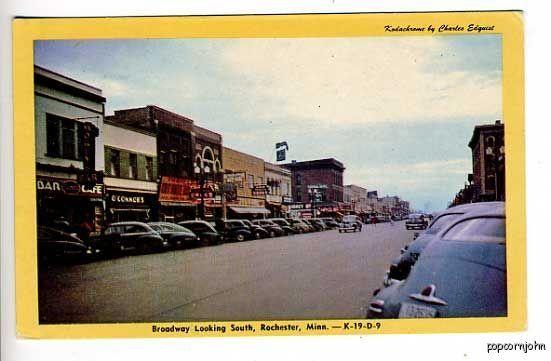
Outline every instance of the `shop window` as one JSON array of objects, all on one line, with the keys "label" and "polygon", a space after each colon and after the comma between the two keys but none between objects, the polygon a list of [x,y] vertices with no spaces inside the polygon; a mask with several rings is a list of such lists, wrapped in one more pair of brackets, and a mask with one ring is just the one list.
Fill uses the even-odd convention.
[{"label": "shop window", "polygon": [[110,175],[116,177],[120,177],[120,153],[119,151],[114,149],[110,149],[109,151],[110,153],[108,169]]},{"label": "shop window", "polygon": [[153,180],[154,176],[153,175],[153,158],[148,156],[145,157],[146,161],[146,170],[145,174],[146,180],[150,181]]},{"label": "shop window", "polygon": [[138,172],[137,171],[137,155],[133,153],[129,154],[128,174],[129,178],[136,179],[137,179]]},{"label": "shop window", "polygon": [[53,157],[77,160],[82,160],[82,144],[81,140],[82,136],[82,124],[71,119],[65,118],[50,114],[46,114],[46,121],[47,155]]}]

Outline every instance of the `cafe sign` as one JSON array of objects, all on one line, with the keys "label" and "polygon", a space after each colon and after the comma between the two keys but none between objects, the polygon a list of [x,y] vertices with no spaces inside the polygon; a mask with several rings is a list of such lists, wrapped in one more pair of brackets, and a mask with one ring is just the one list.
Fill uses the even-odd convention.
[{"label": "cafe sign", "polygon": [[46,193],[70,195],[74,195],[95,198],[101,198],[103,195],[103,184],[96,184],[94,187],[85,189],[84,185],[79,183],[75,180],[46,177],[36,177],[36,188],[38,192]]}]

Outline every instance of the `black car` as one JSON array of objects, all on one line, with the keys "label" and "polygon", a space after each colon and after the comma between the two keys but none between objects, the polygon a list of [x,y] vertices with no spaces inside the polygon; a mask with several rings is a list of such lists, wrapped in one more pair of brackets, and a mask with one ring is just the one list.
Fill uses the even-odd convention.
[{"label": "black car", "polygon": [[407,230],[414,229],[426,229],[428,225],[428,220],[424,214],[420,214],[414,213],[415,214],[410,214],[407,219],[405,225]]},{"label": "black car", "polygon": [[129,251],[134,251],[143,253],[156,252],[162,251],[169,247],[168,242],[161,237],[158,233],[145,223],[139,222],[119,222],[110,224],[105,230],[102,236],[92,239],[94,244],[100,249],[107,253],[111,254]]},{"label": "black car", "polygon": [[240,220],[216,220],[215,225],[216,229],[222,234],[224,241],[234,241],[241,242],[253,238],[253,235],[247,226]]},{"label": "black car", "polygon": [[276,224],[281,227],[284,232],[285,235],[291,235],[296,233],[296,231],[288,221],[283,218],[272,218],[267,220],[274,222]]},{"label": "black car", "polygon": [[409,277],[381,290],[376,290],[368,308],[367,318],[474,317],[501,317],[507,315],[507,285],[505,261],[505,216],[504,205],[500,204],[493,209],[474,213],[468,213],[454,220],[429,243],[412,269]]},{"label": "black car", "polygon": [[268,236],[272,238],[281,236],[285,235],[285,231],[277,224],[270,220],[264,219],[260,220],[254,220],[253,223],[262,227],[268,231]]},{"label": "black car", "polygon": [[199,245],[199,238],[190,230],[184,227],[177,224],[166,222],[151,222],[147,224],[154,230],[162,236],[169,244],[173,248],[182,248]]},{"label": "black car", "polygon": [[217,231],[211,224],[205,221],[198,220],[181,221],[177,224],[191,230],[198,237],[198,241],[201,246],[217,245],[223,243],[224,240],[222,234]]},{"label": "black car", "polygon": [[408,276],[411,268],[419,258],[424,249],[436,236],[439,232],[443,230],[446,226],[459,217],[469,213],[478,212],[483,212],[486,210],[491,210],[500,205],[501,202],[484,202],[480,203],[472,203],[449,208],[438,214],[430,224],[425,232],[421,233],[413,242],[403,248],[401,256],[393,261],[387,274],[384,284],[388,285],[397,280],[403,280]]},{"label": "black car", "polygon": [[332,218],[328,217],[322,217],[324,218],[320,218],[325,224],[328,229],[335,229],[339,227],[339,223]]},{"label": "black car", "polygon": [[269,236],[269,232],[264,228],[257,224],[253,224],[250,220],[247,220],[243,219],[242,222],[248,227],[252,234],[254,239],[258,239],[265,238]]},{"label": "black car", "polygon": [[99,255],[100,251],[86,244],[74,234],[70,234],[59,230],[47,227],[39,226],[37,230],[38,254],[38,260],[40,264],[52,263],[75,262],[84,262],[90,260],[94,257]]},{"label": "black car", "polygon": [[316,230],[320,231],[324,231],[328,229],[328,227],[327,227],[322,219],[314,218],[316,219],[310,219],[310,223],[313,225]]}]

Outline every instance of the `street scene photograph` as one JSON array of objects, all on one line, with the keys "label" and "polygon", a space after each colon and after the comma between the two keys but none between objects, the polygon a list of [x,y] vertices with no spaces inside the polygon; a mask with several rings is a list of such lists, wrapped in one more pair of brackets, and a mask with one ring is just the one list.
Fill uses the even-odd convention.
[{"label": "street scene photograph", "polygon": [[502,100],[502,39],[500,35],[471,35],[327,38],[279,38],[43,40],[34,42],[34,110],[36,178],[36,213],[27,217],[36,224],[39,324],[71,324],[209,321],[504,317],[508,316],[505,215],[505,123]]}]

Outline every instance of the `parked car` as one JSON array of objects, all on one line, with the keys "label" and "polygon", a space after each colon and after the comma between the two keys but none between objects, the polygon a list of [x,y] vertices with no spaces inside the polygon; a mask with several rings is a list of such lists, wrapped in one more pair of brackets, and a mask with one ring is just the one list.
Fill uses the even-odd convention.
[{"label": "parked car", "polygon": [[310,222],[314,227],[317,231],[324,231],[328,229],[323,220],[318,218],[314,218],[316,219],[311,219]]},{"label": "parked car", "polygon": [[188,221],[184,221],[177,223],[180,225],[191,230],[198,237],[198,241],[201,246],[206,246],[222,244],[224,240],[222,234],[217,231],[211,224],[205,221],[199,220],[190,220]]},{"label": "parked car", "polygon": [[109,225],[105,230],[102,236],[95,238],[91,238],[97,248],[107,253],[113,254],[128,251],[134,251],[144,253],[164,251],[169,246],[168,242],[161,237],[158,233],[145,223],[139,222],[117,222]]},{"label": "parked car", "polygon": [[491,209],[466,214],[455,219],[429,243],[412,269],[408,278],[380,291],[376,290],[368,308],[367,318],[476,317],[498,317],[507,315],[506,271],[505,262],[505,214],[504,205],[500,204]]},{"label": "parked car", "polygon": [[151,222],[147,224],[154,230],[158,233],[168,242],[171,247],[176,248],[181,248],[199,245],[199,238],[190,230],[184,227],[177,224],[166,222]]},{"label": "parked car", "polygon": [[311,226],[311,231],[315,232],[323,230],[322,227],[321,227],[311,219],[303,219],[303,222],[307,224],[310,228]]},{"label": "parked car", "polygon": [[285,231],[277,224],[270,220],[264,219],[260,219],[262,220],[254,220],[253,223],[260,226],[268,231],[268,233],[269,237],[279,237],[285,235]]},{"label": "parked car", "polygon": [[289,221],[295,232],[296,233],[305,233],[310,232],[312,231],[312,227],[307,224],[300,219],[296,218],[289,219]]},{"label": "parked car", "polygon": [[269,234],[268,230],[264,228],[257,224],[255,224],[249,220],[247,220],[243,219],[242,222],[248,227],[252,234],[254,239],[258,239],[265,238],[269,236]]},{"label": "parked car", "polygon": [[330,217],[321,217],[323,218],[318,218],[321,219],[325,223],[326,227],[330,229],[334,229],[338,228],[339,224],[339,223],[335,221],[336,220]]},{"label": "parked car", "polygon": [[283,218],[270,218],[272,219],[268,219],[268,220],[273,222],[282,228],[283,231],[286,236],[289,235],[294,234],[297,232],[295,230],[289,222]]},{"label": "parked car", "polygon": [[56,229],[42,226],[38,226],[37,232],[38,260],[40,264],[52,263],[75,262],[84,262],[90,260],[94,257],[99,255],[100,251],[86,244],[74,234],[67,233]]},{"label": "parked car", "polygon": [[215,222],[217,231],[222,234],[224,241],[234,241],[241,242],[253,238],[253,235],[247,226],[240,220],[224,220],[220,219]]},{"label": "parked car", "polygon": [[425,216],[426,215],[415,213],[414,214],[410,214],[407,219],[405,224],[407,230],[414,229],[426,229],[428,225],[428,221]]},{"label": "parked car", "polygon": [[358,231],[362,232],[362,224],[358,216],[354,215],[348,215],[344,216],[342,221],[339,227],[339,233],[351,231],[355,232]]},{"label": "parked car", "polygon": [[404,280],[409,274],[411,268],[419,258],[421,253],[424,249],[440,232],[444,230],[446,226],[459,217],[469,213],[484,212],[499,206],[502,202],[482,202],[480,203],[472,203],[449,208],[438,214],[423,233],[411,243],[403,248],[401,256],[396,259],[392,262],[386,278],[384,282],[385,285],[390,285],[396,280]]}]

